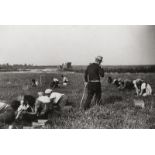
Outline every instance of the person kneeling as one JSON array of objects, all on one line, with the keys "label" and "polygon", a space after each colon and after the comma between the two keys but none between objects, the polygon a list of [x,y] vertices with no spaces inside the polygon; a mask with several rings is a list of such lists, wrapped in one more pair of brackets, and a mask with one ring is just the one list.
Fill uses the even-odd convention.
[{"label": "person kneeling", "polygon": [[71,109],[71,106],[67,106],[68,101],[68,97],[64,94],[57,92],[51,92],[50,96],[49,96],[52,103],[53,103],[53,107],[58,107],[61,112],[65,110],[67,110]]},{"label": "person kneeling", "polygon": [[11,104],[3,103],[5,102],[0,102],[0,126],[2,127],[6,125],[7,123],[8,125],[13,123],[14,122],[17,110],[20,105],[20,102],[16,100],[14,100]]},{"label": "person kneeling", "polygon": [[36,116],[36,119],[48,119],[49,115],[49,113],[52,113],[52,109],[53,110],[51,102],[49,97],[42,92],[38,92],[38,97],[35,102],[34,106],[33,111],[29,112],[28,111],[24,112],[27,116],[28,115],[33,118],[33,117],[35,118]]},{"label": "person kneeling", "polygon": [[151,85],[144,81],[140,79],[137,79],[133,81],[134,86],[136,91],[137,96],[143,96],[143,97],[147,96],[152,95],[152,90]]}]

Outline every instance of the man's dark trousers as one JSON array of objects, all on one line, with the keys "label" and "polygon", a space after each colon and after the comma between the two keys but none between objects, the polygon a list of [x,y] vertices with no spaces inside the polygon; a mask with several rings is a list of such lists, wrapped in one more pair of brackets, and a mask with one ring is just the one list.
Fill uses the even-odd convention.
[{"label": "man's dark trousers", "polygon": [[86,110],[90,108],[91,101],[95,94],[95,104],[100,104],[101,100],[101,83],[99,82],[88,82],[87,89],[87,95],[86,102],[84,104],[84,110]]}]

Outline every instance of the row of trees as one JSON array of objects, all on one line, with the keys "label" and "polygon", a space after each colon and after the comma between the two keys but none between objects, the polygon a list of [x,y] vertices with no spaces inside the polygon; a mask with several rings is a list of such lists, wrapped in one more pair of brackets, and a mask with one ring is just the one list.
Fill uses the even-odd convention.
[{"label": "row of trees", "polygon": [[4,64],[0,64],[0,71],[15,71],[21,69],[23,70],[26,69],[33,67],[33,65],[27,64],[22,65],[24,64],[17,64],[11,65],[8,63]]},{"label": "row of trees", "polygon": [[[141,65],[137,66],[103,66],[103,67],[106,73],[107,72],[111,72],[126,73],[126,72],[133,73],[141,73],[139,72],[145,73],[149,72],[151,73],[155,72],[155,65]],[[0,64],[0,71],[16,71],[20,70],[35,69],[42,69],[52,67],[58,67],[56,66],[37,66],[30,64],[17,64],[11,65],[7,63],[5,64]],[[65,68],[62,70],[79,72],[84,72],[86,68],[86,66],[73,66],[70,68]]]},{"label": "row of trees", "polygon": [[14,64],[12,65],[8,63],[4,64],[0,64],[0,71],[18,71],[23,70],[21,71],[32,69],[40,69],[53,68],[57,68],[57,66],[41,66],[30,64]]},{"label": "row of trees", "polygon": [[151,73],[155,72],[155,65],[142,65],[140,66],[119,66],[105,67],[105,71],[108,72],[114,72],[123,73],[127,72],[132,73],[141,73],[139,72],[145,73],[149,73],[147,72]]},{"label": "row of trees", "polygon": [[[110,72],[125,73],[129,72],[130,73],[141,73],[139,72],[144,73],[149,73],[147,72],[152,73],[154,73],[155,71],[155,65],[138,65],[136,66],[103,66],[103,67],[105,71],[106,72],[110,73]],[[86,66],[73,66],[73,70],[76,72],[84,72],[86,68]]]}]

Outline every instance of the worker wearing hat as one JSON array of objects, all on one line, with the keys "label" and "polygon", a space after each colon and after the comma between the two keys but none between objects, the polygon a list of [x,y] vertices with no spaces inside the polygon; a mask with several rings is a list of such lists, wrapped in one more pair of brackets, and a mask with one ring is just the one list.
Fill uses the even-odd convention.
[{"label": "worker wearing hat", "polygon": [[45,90],[45,94],[46,96],[50,96],[50,94],[51,94],[53,90],[49,88]]},{"label": "worker wearing hat", "polygon": [[45,117],[47,117],[48,113],[51,112],[52,108],[52,104],[50,100],[50,94],[52,93],[52,89],[46,89],[44,93],[46,95],[43,95],[43,91],[41,95],[41,93],[38,93],[38,97],[39,96],[36,101],[35,106],[35,111],[40,118]]},{"label": "worker wearing hat", "polygon": [[102,56],[98,56],[95,58],[95,62],[90,64],[87,68],[84,75],[85,82],[85,86],[87,86],[87,96],[86,100],[84,104],[84,110],[86,110],[90,108],[91,101],[94,95],[95,95],[95,104],[100,104],[101,100],[101,86],[100,77],[104,77],[104,71],[101,67],[101,64],[103,60],[103,57]]}]

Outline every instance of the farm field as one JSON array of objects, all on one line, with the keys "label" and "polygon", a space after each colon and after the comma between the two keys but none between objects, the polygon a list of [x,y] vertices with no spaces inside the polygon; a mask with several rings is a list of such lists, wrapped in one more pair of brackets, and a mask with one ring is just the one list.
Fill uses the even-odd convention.
[{"label": "farm field", "polygon": [[[92,102],[92,107],[88,111],[84,112],[80,110],[80,101],[82,96],[83,90],[83,82],[84,82],[82,73],[70,73],[64,72],[70,81],[69,86],[65,87],[61,85],[61,87],[54,90],[68,95],[70,104],[72,104],[73,108],[71,111],[67,111],[61,114],[61,116],[54,118],[51,124],[48,128],[57,129],[147,129],[155,127],[155,96],[153,95],[148,97],[142,98],[145,104],[145,108],[135,107],[134,104],[134,99],[138,99],[137,98],[134,91],[120,91],[113,86],[107,83],[107,78],[108,76],[132,79],[141,78],[145,80],[151,84],[153,90],[155,90],[155,73],[106,73],[104,78],[102,80],[102,101],[101,106],[95,105],[94,106]],[[22,94],[30,94],[36,97],[38,91],[43,91],[47,88],[49,88],[49,84],[53,76],[61,80],[62,72],[54,73],[11,73],[5,72],[7,73],[0,73],[0,100],[3,100],[9,103],[18,96]],[[37,88],[31,87],[31,79],[33,78],[37,79],[42,82]]]}]

